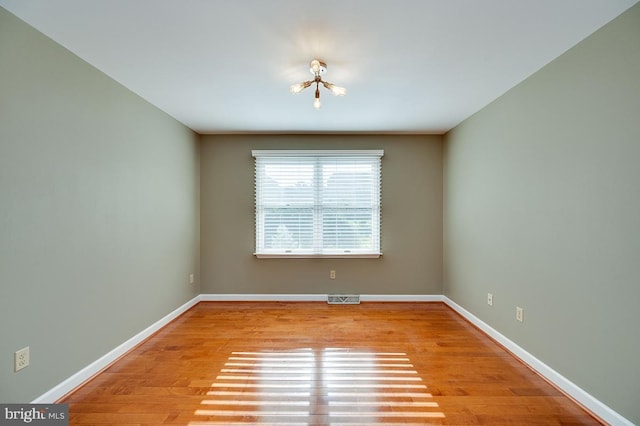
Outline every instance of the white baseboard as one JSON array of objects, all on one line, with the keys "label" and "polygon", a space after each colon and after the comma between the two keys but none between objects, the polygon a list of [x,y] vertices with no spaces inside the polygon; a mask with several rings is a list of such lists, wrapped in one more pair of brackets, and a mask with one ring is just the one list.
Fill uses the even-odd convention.
[{"label": "white baseboard", "polygon": [[[273,301],[277,302],[286,301],[294,301],[298,302],[317,301],[326,302],[327,298],[327,294],[202,294],[200,301]],[[360,300],[364,302],[443,302],[443,295],[360,295]]]},{"label": "white baseboard", "polygon": [[79,386],[90,379],[126,353],[192,307],[200,301],[200,296],[197,296],[192,299],[120,345],[89,365],[82,369],[48,391],[33,400],[32,403],[53,403]]},{"label": "white baseboard", "polygon": [[506,337],[471,313],[447,297],[443,296],[443,302],[457,312],[493,339],[503,346],[515,356],[587,409],[604,421],[613,426],[634,426],[634,424],[588,393]]},{"label": "white baseboard", "polygon": [[360,300],[364,302],[443,302],[443,295],[370,295],[364,294],[360,296]]},{"label": "white baseboard", "polygon": [[203,302],[209,301],[209,302],[213,301],[217,302],[224,301],[255,302],[272,302],[295,301],[326,301],[326,294],[201,294],[200,297]]}]

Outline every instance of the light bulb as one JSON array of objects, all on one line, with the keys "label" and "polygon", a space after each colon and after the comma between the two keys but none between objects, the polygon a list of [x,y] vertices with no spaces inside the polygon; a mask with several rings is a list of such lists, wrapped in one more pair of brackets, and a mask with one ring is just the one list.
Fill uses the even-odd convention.
[{"label": "light bulb", "polygon": [[314,59],[314,60],[311,61],[310,66],[310,70],[313,74],[317,75],[320,73],[321,65],[320,61]]},{"label": "light bulb", "polygon": [[330,90],[331,90],[332,93],[337,96],[344,96],[346,93],[346,89],[343,87],[341,87],[333,85]]},{"label": "light bulb", "polygon": [[324,87],[331,91],[335,96],[343,96],[347,93],[345,88],[334,85],[334,84],[323,81],[322,84],[323,82]]},{"label": "light bulb", "polygon": [[290,92],[294,94],[300,93],[303,89],[303,85],[302,83],[298,83],[290,86]]},{"label": "light bulb", "polygon": [[301,92],[312,84],[312,81],[305,81],[307,82],[303,82],[295,84],[290,86],[290,92],[293,94],[297,94]]}]

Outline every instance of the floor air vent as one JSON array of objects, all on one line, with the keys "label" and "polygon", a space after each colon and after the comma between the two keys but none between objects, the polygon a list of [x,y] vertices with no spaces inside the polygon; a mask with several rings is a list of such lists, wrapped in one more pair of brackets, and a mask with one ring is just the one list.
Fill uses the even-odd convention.
[{"label": "floor air vent", "polygon": [[360,295],[341,295],[335,294],[333,295],[328,295],[327,302],[329,304],[360,304]]}]

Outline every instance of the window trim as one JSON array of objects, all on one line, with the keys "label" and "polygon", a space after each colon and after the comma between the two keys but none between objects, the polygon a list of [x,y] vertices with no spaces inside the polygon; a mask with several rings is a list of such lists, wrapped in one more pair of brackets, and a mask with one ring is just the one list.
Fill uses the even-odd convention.
[{"label": "window trim", "polygon": [[[380,201],[380,215],[377,226],[378,228],[377,232],[379,240],[378,245],[378,252],[373,252],[355,251],[352,253],[345,252],[341,253],[284,253],[254,252],[253,255],[259,259],[267,259],[284,258],[289,259],[304,258],[380,258],[383,254],[381,249],[382,215],[382,187],[379,191]],[[307,156],[311,157],[352,156],[367,156],[378,157],[380,161],[384,154],[384,150],[252,150],[252,155],[254,158],[261,157],[290,157]],[[257,224],[254,216],[254,232],[257,232]],[[254,207],[256,207],[256,195],[254,192]],[[254,243],[256,243],[257,234],[254,239]],[[380,185],[382,184],[380,175]],[[253,245],[257,248],[257,244]]]},{"label": "window trim", "polygon": [[329,253],[325,254],[307,254],[295,253],[285,254],[277,253],[272,254],[264,253],[253,253],[256,258],[261,259],[266,259],[285,258],[289,259],[294,258],[347,258],[351,259],[356,258],[377,258],[381,257],[384,253],[381,252],[377,253],[355,253],[333,254]]}]

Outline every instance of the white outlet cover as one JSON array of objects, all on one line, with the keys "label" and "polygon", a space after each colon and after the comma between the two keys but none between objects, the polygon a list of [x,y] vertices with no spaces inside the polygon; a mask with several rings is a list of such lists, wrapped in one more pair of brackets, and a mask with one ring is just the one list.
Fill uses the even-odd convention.
[{"label": "white outlet cover", "polygon": [[14,357],[14,368],[16,372],[28,366],[30,362],[30,349],[28,346],[15,352]]}]

